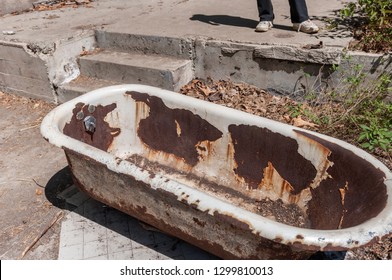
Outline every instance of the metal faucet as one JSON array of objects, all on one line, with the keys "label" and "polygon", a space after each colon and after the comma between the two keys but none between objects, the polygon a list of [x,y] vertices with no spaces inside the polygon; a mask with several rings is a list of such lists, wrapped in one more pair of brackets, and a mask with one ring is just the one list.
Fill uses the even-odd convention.
[{"label": "metal faucet", "polygon": [[87,132],[94,133],[96,128],[96,121],[95,117],[91,116],[88,116],[83,119],[85,130]]}]

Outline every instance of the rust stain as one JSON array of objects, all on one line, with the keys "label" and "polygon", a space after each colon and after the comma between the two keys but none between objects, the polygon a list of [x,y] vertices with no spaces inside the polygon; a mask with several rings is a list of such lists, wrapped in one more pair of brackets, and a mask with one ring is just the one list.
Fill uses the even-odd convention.
[{"label": "rust stain", "polygon": [[328,243],[323,249],[322,247],[322,251],[346,251],[349,249],[346,247],[340,246],[336,246],[331,243]]},{"label": "rust stain", "polygon": [[273,239],[274,242],[281,243],[283,240],[283,238],[279,237],[277,237]]},{"label": "rust stain", "polygon": [[204,228],[206,224],[206,222],[200,221],[198,218],[194,217],[193,216],[193,220],[198,226],[199,224],[199,226]]},{"label": "rust stain", "polygon": [[138,136],[144,143],[152,149],[175,155],[185,160],[188,165],[195,166],[199,160],[199,155],[196,147],[198,143],[208,140],[212,142],[221,138],[223,133],[208,122],[197,115],[188,110],[182,109],[172,109],[166,106],[160,98],[143,93],[131,91],[126,93],[131,96],[136,102],[146,104],[149,108],[149,113],[147,117],[139,121],[138,128]]},{"label": "rust stain", "polygon": [[[119,128],[114,128],[110,127],[109,123],[105,121],[105,117],[118,106],[114,103],[109,105],[103,106],[101,105],[95,106],[95,110],[92,114],[88,110],[88,104],[78,103],[75,107],[72,112],[72,116],[71,121],[64,126],[63,133],[77,140],[93,146],[104,151],[107,151],[111,145],[115,137],[119,135],[122,130]],[[96,120],[96,128],[94,133],[86,132],[85,129],[83,119],[78,120],[76,115],[80,112],[83,112],[84,117],[89,116],[93,116]]]},{"label": "rust stain", "polygon": [[343,210],[341,216],[341,217],[338,228],[340,229],[342,226],[345,214],[348,211],[345,208],[344,203],[345,205],[345,195],[348,190],[348,183],[347,181],[344,187],[345,188],[339,188],[339,190],[341,198],[341,202]]},{"label": "rust stain", "polygon": [[222,214],[217,211],[216,210],[213,214],[216,218],[222,221],[227,222],[233,226],[239,228],[243,230],[250,230],[250,228],[249,224],[248,224],[243,221],[238,220],[238,219],[226,214]]},{"label": "rust stain", "polygon": [[[238,167],[237,165],[234,157],[235,153],[233,144],[232,144],[233,142],[230,135],[229,136],[229,142],[227,145],[226,157],[226,161],[228,165],[228,169],[230,170],[234,170]],[[233,175],[235,175],[235,179],[239,182],[244,182],[244,180],[236,174]]]},{"label": "rust stain", "polygon": [[198,208],[200,201],[201,200],[197,200],[189,205],[191,206],[191,207],[195,209],[199,209]]},{"label": "rust stain", "polygon": [[274,241],[266,239],[261,239],[256,250],[265,254],[273,256],[274,257],[270,259],[278,260],[297,259],[307,259],[318,250],[310,247],[305,250],[299,250],[291,244],[289,245],[282,244],[280,239],[276,238]]},{"label": "rust stain", "polygon": [[177,120],[175,120],[176,128],[177,136],[180,137],[181,137],[181,127]]},{"label": "rust stain", "polygon": [[[334,143],[327,141],[307,132],[295,130],[295,132],[319,143],[331,151],[328,160],[333,163],[326,171],[330,175],[324,180],[322,180],[317,188],[311,189],[312,197],[308,204],[308,215],[312,224],[312,228],[323,229],[331,229],[346,228],[360,224],[376,216],[385,208],[388,196],[386,186],[384,182],[386,176],[383,172],[352,152]],[[344,205],[342,202],[342,185],[344,192]],[[342,214],[344,210],[344,218],[342,221]]]},{"label": "rust stain", "polygon": [[198,152],[200,158],[204,160],[206,160],[212,156],[214,155],[214,153],[213,142],[212,142],[208,140],[204,140],[206,141],[202,141],[196,144],[196,148]]},{"label": "rust stain", "polygon": [[320,251],[321,247],[319,246],[313,245],[309,245],[302,243],[304,242],[299,241],[295,241],[287,244],[296,250],[305,251],[315,252]]},{"label": "rust stain", "polygon": [[159,162],[166,166],[174,168],[183,172],[191,172],[193,166],[192,166],[187,163],[186,163],[184,159],[173,154],[170,154],[162,151],[158,151],[151,148],[147,145],[143,143],[144,148],[143,149],[145,152],[144,157],[145,155],[145,159],[151,162]]},{"label": "rust stain", "polygon": [[267,167],[270,161],[283,179],[289,182],[293,189],[292,194],[298,194],[311,184],[317,172],[311,162],[298,153],[298,143],[293,139],[271,131],[269,129],[246,125],[230,125],[229,128],[235,153],[234,158],[237,165],[234,171],[237,175],[243,178],[248,183],[249,187],[255,189],[259,186],[263,179],[263,170]]}]

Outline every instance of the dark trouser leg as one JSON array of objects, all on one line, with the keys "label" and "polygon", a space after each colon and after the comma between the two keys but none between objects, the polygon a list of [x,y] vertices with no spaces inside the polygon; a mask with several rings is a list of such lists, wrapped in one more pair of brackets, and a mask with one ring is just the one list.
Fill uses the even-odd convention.
[{"label": "dark trouser leg", "polygon": [[272,0],[257,0],[257,2],[259,14],[260,21],[273,21],[274,17],[273,11],[273,7],[271,1]]},{"label": "dark trouser leg", "polygon": [[309,19],[307,7],[305,0],[289,0],[290,7],[291,19],[292,23],[300,23]]}]

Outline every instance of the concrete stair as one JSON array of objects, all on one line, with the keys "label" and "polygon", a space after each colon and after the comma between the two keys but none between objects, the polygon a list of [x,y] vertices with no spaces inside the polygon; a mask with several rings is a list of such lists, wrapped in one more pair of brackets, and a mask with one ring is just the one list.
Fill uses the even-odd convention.
[{"label": "concrete stair", "polygon": [[134,83],[154,86],[178,92],[181,87],[189,82],[194,77],[193,64],[192,59],[187,59],[183,56],[162,52],[165,54],[156,54],[160,50],[154,50],[154,45],[151,45],[150,53],[140,52],[140,48],[131,46],[127,48],[123,48],[113,47],[105,41],[104,49],[96,51],[89,55],[81,56],[78,60],[81,75],[76,79],[66,84],[62,85],[57,89],[58,101],[62,103],[94,89],[110,85]]},{"label": "concrete stair", "polygon": [[57,90],[57,99],[59,103],[63,103],[67,101],[77,97],[83,94],[96,89],[108,86],[119,84],[113,81],[111,81],[89,77],[82,75],[68,83],[60,86]]}]

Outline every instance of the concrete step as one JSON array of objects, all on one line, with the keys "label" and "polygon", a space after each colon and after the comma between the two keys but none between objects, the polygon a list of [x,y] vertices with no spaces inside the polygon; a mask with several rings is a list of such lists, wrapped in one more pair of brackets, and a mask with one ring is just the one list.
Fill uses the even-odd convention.
[{"label": "concrete step", "polygon": [[180,59],[166,56],[156,55],[149,55],[137,53],[129,53],[110,50],[102,50],[104,51],[81,57],[79,60],[81,74],[90,77],[118,82],[119,83],[135,83],[155,86],[170,90],[178,91],[182,86],[190,81],[193,77],[193,72],[192,61],[184,59]]},{"label": "concrete step", "polygon": [[148,54],[152,54],[168,56],[184,59],[194,59],[194,40],[189,38],[178,38],[157,36],[142,34],[144,35],[102,30],[95,30],[95,36],[97,47],[103,49],[108,49],[121,52],[130,52]]},{"label": "concrete step", "polygon": [[57,94],[58,102],[63,103],[81,95],[90,91],[100,88],[114,85],[119,84],[118,82],[110,81],[83,76],[79,76],[78,78],[66,84],[60,86],[57,90]]}]

